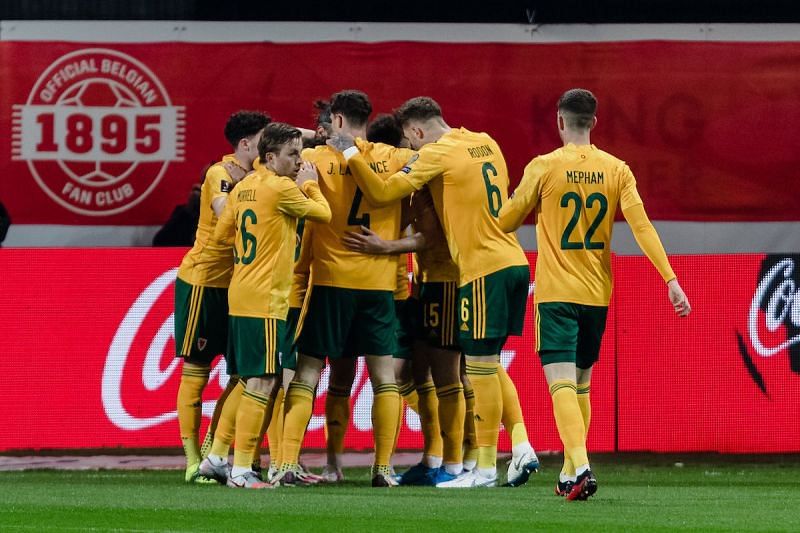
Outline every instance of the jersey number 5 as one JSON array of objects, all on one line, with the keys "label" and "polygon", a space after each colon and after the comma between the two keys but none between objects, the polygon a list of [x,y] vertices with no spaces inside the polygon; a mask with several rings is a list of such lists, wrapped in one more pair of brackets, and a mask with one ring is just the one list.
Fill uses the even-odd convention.
[{"label": "jersey number 5", "polygon": [[253,224],[257,223],[257,217],[254,211],[247,209],[242,214],[239,230],[241,234],[242,242],[242,258],[238,256],[235,245],[233,248],[234,254],[234,263],[237,264],[241,262],[244,265],[249,265],[255,259],[257,244],[256,236],[246,230],[248,221]]},{"label": "jersey number 5", "polygon": [[351,226],[363,226],[369,229],[370,225],[370,217],[369,213],[363,213],[359,218],[358,214],[363,194],[359,187],[356,190],[350,210],[348,214],[347,224]]},{"label": "jersey number 5", "polygon": [[490,181],[490,172],[493,178],[497,176],[496,168],[491,163],[487,162],[482,165],[482,173],[487,193],[488,205],[490,213],[496,218],[498,217],[502,204],[501,190]]},{"label": "jersey number 5", "polygon": [[571,191],[566,193],[561,198],[560,205],[563,209],[569,207],[570,202],[574,202],[574,212],[563,233],[561,239],[561,250],[597,249],[605,249],[605,243],[601,241],[600,242],[592,241],[594,234],[606,215],[608,208],[608,202],[606,197],[602,194],[598,192],[593,193],[588,196],[586,202],[586,210],[591,209],[596,202],[599,206],[599,209],[587,231],[582,242],[574,242],[569,239],[580,218],[583,207],[582,198],[576,193]]}]

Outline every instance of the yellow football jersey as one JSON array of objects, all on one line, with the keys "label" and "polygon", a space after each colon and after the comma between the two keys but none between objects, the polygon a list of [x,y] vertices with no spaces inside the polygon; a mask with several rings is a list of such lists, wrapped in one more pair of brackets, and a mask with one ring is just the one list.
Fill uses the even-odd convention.
[{"label": "yellow football jersey", "polygon": [[[588,305],[605,306],[609,304],[612,287],[610,248],[614,219],[618,206],[623,210],[642,204],[633,174],[624,162],[592,145],[579,146],[569,144],[548,154],[537,157],[530,162],[525,169],[522,180],[512,199],[503,206],[499,220],[504,229],[511,231],[517,228],[531,210],[535,209],[538,252],[535,277],[536,281],[535,302],[568,302]],[[662,248],[663,261],[667,266],[659,268],[663,276],[674,277]]]},{"label": "yellow football jersey", "polygon": [[[194,245],[184,257],[179,268],[178,277],[189,284],[208,287],[227,288],[230,281],[233,267],[233,258],[230,249],[222,248],[205,249],[218,221],[217,217],[211,205],[214,200],[220,197],[227,197],[234,185],[233,180],[223,166],[226,161],[242,167],[232,153],[223,157],[221,161],[211,166],[208,170],[201,188],[200,207],[200,215]],[[201,255],[205,255],[201,262]]]},{"label": "yellow football jersey", "polygon": [[446,236],[451,256],[459,269],[459,285],[463,286],[476,279],[512,266],[527,265],[527,260],[515,236],[507,234],[500,229],[497,218],[500,209],[506,200],[509,181],[505,160],[496,142],[487,133],[476,133],[463,128],[453,128],[436,142],[426,144],[399,173],[382,182],[373,181],[368,170],[363,164],[363,154],[354,155],[349,164],[358,171],[359,184],[367,188],[371,199],[379,203],[396,197],[400,198],[429,184],[436,208]]},{"label": "yellow football jersey", "polygon": [[291,178],[279,176],[265,167],[261,168],[244,178],[235,188],[218,223],[213,237],[214,245],[233,244],[234,258],[233,274],[228,292],[229,312],[232,316],[286,319],[296,250],[296,229],[298,217],[324,223],[330,219],[330,208],[315,182],[306,182],[302,192]]},{"label": "yellow football jersey", "polygon": [[[312,243],[312,254],[313,284],[343,288],[394,291],[396,287],[397,257],[361,254],[347,249],[341,242],[346,231],[358,231],[361,225],[368,227],[382,238],[389,240],[396,239],[400,231],[401,206],[398,201],[382,207],[375,207],[364,198],[352,177],[351,172],[342,154],[325,145],[302,151],[303,159],[316,164],[320,173],[319,186],[331,206],[332,218],[330,224],[316,226]],[[368,165],[381,177],[388,177],[401,169],[414,153],[410,150],[397,148],[379,143],[370,143],[357,138],[357,144],[363,153]]]},{"label": "yellow football jersey", "polygon": [[396,283],[393,296],[394,300],[399,301],[405,300],[409,297],[410,293],[408,270],[407,261],[408,263],[408,254],[404,253],[397,256]]},{"label": "yellow football jersey", "polygon": [[305,219],[298,222],[297,235],[297,241],[295,251],[295,259],[292,285],[289,302],[290,308],[302,308],[310,281],[310,272],[312,255],[311,245],[314,223]]},{"label": "yellow football jersey", "polygon": [[435,210],[432,196],[427,186],[413,194],[412,204],[415,231],[422,233],[425,238],[425,248],[416,252],[416,278],[423,282],[457,282],[459,278],[459,271],[457,265],[453,262],[444,232]]}]

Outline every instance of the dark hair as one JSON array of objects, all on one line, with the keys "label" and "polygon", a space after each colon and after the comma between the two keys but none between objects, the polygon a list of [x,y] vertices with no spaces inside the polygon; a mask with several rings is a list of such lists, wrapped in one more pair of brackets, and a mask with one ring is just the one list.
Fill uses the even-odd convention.
[{"label": "dark hair", "polygon": [[314,116],[316,126],[324,124],[330,125],[332,121],[331,106],[330,102],[320,99],[314,101],[313,106],[317,111]]},{"label": "dark hair", "polygon": [[597,107],[597,100],[591,92],[585,89],[575,88],[567,91],[559,98],[558,105],[558,109],[564,115],[566,126],[572,129],[588,129],[592,126]]},{"label": "dark hair", "polygon": [[267,115],[263,113],[254,111],[238,111],[229,118],[225,126],[224,134],[231,146],[235,148],[241,139],[250,137],[256,134],[271,122],[271,118]]},{"label": "dark hair", "polygon": [[395,118],[397,122],[401,127],[412,120],[425,121],[437,117],[442,117],[442,112],[438,103],[430,97],[425,96],[421,96],[410,99],[395,110]]},{"label": "dark hair", "polygon": [[367,129],[367,140],[371,142],[383,143],[391,146],[398,147],[403,140],[404,136],[403,131],[393,116],[388,114],[381,114],[370,123]]},{"label": "dark hair", "polygon": [[258,151],[261,162],[266,162],[266,153],[277,153],[281,151],[282,146],[296,139],[301,137],[301,131],[298,129],[288,124],[277,122],[273,122],[265,127],[264,132],[258,145]]},{"label": "dark hair", "polygon": [[330,110],[331,114],[342,114],[352,125],[357,127],[365,125],[372,111],[372,106],[367,96],[364,92],[356,90],[343,90],[331,96],[330,105]]}]

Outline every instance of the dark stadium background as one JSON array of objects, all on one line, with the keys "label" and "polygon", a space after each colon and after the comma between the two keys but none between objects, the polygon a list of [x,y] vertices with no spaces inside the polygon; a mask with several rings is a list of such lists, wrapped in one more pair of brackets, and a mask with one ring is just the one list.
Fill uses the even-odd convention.
[{"label": "dark stadium background", "polygon": [[719,22],[738,23],[793,22],[800,20],[798,3],[788,0],[750,1],[746,0],[680,1],[657,0],[653,1],[626,0],[606,1],[590,1],[578,0],[455,2],[363,2],[300,2],[292,1],[274,2],[228,2],[188,0],[144,0],[135,1],[113,0],[5,0],[0,7],[0,20],[32,20],[53,19],[76,20],[171,20],[312,21],[405,22],[537,23],[541,24],[658,23]]}]

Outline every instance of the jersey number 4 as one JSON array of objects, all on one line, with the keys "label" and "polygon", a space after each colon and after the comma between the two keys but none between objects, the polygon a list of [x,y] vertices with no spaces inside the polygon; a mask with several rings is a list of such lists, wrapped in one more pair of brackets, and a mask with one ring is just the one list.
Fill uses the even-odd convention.
[{"label": "jersey number 4", "polygon": [[362,191],[357,187],[350,210],[348,214],[347,224],[351,226],[363,226],[369,229],[370,225],[370,217],[369,213],[363,213],[359,218],[358,214],[363,195]]},{"label": "jersey number 4", "polygon": [[608,210],[608,203],[607,199],[603,194],[596,192],[589,195],[586,200],[586,210],[591,209],[597,202],[599,209],[587,231],[582,242],[575,242],[570,240],[571,235],[579,221],[584,205],[582,199],[577,193],[571,191],[566,193],[561,197],[560,206],[563,208],[568,208],[570,203],[574,203],[574,209],[573,214],[564,231],[561,238],[561,250],[595,249],[605,249],[605,243],[601,241],[600,242],[592,241],[594,234],[606,215]]}]

